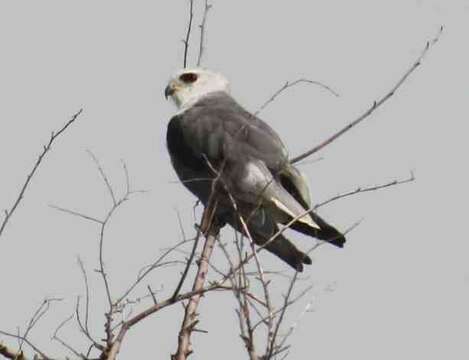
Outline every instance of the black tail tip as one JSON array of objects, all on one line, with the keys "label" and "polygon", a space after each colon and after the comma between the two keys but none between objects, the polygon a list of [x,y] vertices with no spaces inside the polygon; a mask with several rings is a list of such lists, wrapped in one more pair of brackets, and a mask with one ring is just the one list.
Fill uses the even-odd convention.
[{"label": "black tail tip", "polygon": [[310,265],[312,264],[312,260],[311,259],[308,255],[304,254],[303,261],[304,264]]},{"label": "black tail tip", "polygon": [[340,248],[343,248],[346,242],[346,240],[344,236],[342,234],[338,233],[338,236],[328,239],[324,239],[327,241],[333,245],[334,245]]},{"label": "black tail tip", "polygon": [[317,230],[311,235],[318,238],[318,239],[323,240],[332,244],[340,248],[343,248],[346,241],[345,236],[333,226],[329,224],[316,214],[314,212],[310,212],[310,214],[313,219],[319,226],[321,230]]},{"label": "black tail tip", "polygon": [[346,239],[344,235],[332,226],[325,226],[318,234],[318,238],[340,248],[343,248],[346,241]]},{"label": "black tail tip", "polygon": [[301,272],[303,272],[304,268],[303,264],[310,265],[312,264],[312,260],[311,259],[308,255],[304,254],[300,254],[302,255],[300,259],[296,263],[294,267],[296,271]]}]

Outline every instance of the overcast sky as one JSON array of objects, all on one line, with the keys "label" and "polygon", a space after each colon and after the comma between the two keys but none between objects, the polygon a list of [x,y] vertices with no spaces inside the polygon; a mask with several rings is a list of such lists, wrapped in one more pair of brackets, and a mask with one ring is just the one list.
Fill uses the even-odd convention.
[{"label": "overcast sky", "polygon": [[[379,97],[387,92],[418,56],[427,41],[436,35],[441,24],[445,26],[441,40],[396,95],[366,122],[331,145],[300,168],[309,176],[314,201],[318,202],[344,191],[407,177],[414,170],[416,182],[335,202],[320,213],[343,230],[362,218],[362,224],[349,235],[347,246],[342,250],[323,245],[313,256],[313,265],[305,269],[314,291],[291,311],[287,325],[293,322],[310,300],[314,311],[305,314],[292,340],[291,359],[318,358],[323,360],[354,359],[467,359],[469,355],[469,248],[466,230],[468,189],[467,157],[469,60],[467,37],[469,30],[469,0],[247,1],[211,0],[204,66],[222,72],[230,79],[233,96],[252,112],[289,79],[307,78],[324,82],[341,95],[337,98],[314,86],[299,86],[286,92],[260,116],[282,135],[293,156],[311,147],[359,115]],[[134,188],[150,190],[126,204],[111,222],[105,245],[105,260],[116,295],[130,283],[140,268],[182,238],[176,214],[179,210],[186,233],[193,234],[192,197],[176,180],[165,147],[166,124],[176,108],[162,96],[170,75],[182,66],[182,40],[187,22],[187,1],[3,0],[0,4],[0,208],[10,207],[21,185],[51,131],[61,126],[78,108],[85,108],[77,122],[59,139],[32,182],[20,207],[0,240],[0,330],[15,332],[17,326],[23,327],[45,296],[63,297],[64,301],[54,306],[30,337],[34,342],[55,356],[65,352],[49,339],[57,324],[73,312],[76,296],[84,293],[76,256],[81,256],[90,274],[93,310],[91,322],[93,332],[102,338],[104,290],[97,272],[97,225],[60,213],[48,206],[54,204],[101,217],[112,203],[86,150],[94,151],[119,192],[124,188],[121,159],[126,161]],[[212,294],[202,300],[200,326],[209,334],[194,334],[194,359],[247,358],[238,331],[231,295]],[[178,305],[148,320],[132,331],[122,349],[121,358],[166,358],[175,350],[182,311]],[[135,295],[144,294],[146,284],[161,290],[161,299],[174,288],[175,267],[154,274]],[[64,329],[64,336],[78,347],[87,344],[71,325]],[[269,254],[261,254],[266,268],[287,271],[287,267]],[[312,240],[293,235],[298,247],[308,249]],[[196,32],[190,62],[196,61]],[[280,281],[272,285],[280,294],[285,284]],[[0,337],[0,341],[14,346],[14,341]]]}]

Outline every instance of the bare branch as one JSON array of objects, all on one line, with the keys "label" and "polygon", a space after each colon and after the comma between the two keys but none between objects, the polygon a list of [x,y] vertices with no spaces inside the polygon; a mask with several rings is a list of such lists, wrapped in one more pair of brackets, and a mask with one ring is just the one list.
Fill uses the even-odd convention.
[{"label": "bare branch", "polygon": [[[249,240],[251,247],[252,253],[254,256],[255,261],[258,272],[259,279],[261,283],[263,289],[266,308],[268,314],[267,319],[268,336],[266,353],[269,352],[268,348],[271,341],[271,337],[273,334],[272,330],[273,328],[273,309],[272,304],[270,298],[270,294],[268,286],[269,282],[265,279],[265,275],[259,258],[258,258],[253,239],[251,235],[247,225],[244,219],[238,210],[238,207],[232,195],[228,192],[231,201],[236,213],[237,213],[244,232],[245,232]],[[249,323],[248,330],[252,332],[252,328]],[[243,268],[243,276],[245,279],[247,278]],[[247,306],[247,302],[245,299],[245,306]]]},{"label": "bare branch", "polygon": [[48,311],[52,302],[62,301],[62,299],[56,298],[45,298],[41,303],[29,321],[25,331],[21,339],[19,336],[18,339],[20,339],[19,346],[19,351],[23,350],[22,349],[23,344],[27,338],[29,334],[33,329],[36,325]]},{"label": "bare branch", "polygon": [[205,0],[205,4],[202,22],[199,26],[200,30],[199,52],[198,57],[197,64],[198,68],[201,64],[202,58],[205,51],[206,35],[206,24],[209,10],[213,7],[212,6],[208,1],[209,0]]},{"label": "bare branch", "polygon": [[165,250],[163,254],[158,257],[158,259],[151,264],[142,268],[137,276],[137,278],[133,284],[129,287],[119,299],[115,301],[115,305],[117,305],[123,301],[148,274],[155,269],[165,265],[178,262],[177,261],[169,262],[163,262],[164,259],[178,248],[191,240],[184,240]]},{"label": "bare branch", "polygon": [[126,182],[126,194],[130,194],[131,192],[130,178],[128,169],[126,164],[124,160],[122,159],[121,158],[121,162],[123,169],[124,173]]},{"label": "bare branch", "polygon": [[103,223],[103,221],[91,216],[72,210],[64,208],[52,204],[48,206],[50,207],[61,212],[67,213],[67,214],[79,217],[83,219],[98,223],[98,224],[102,225]]},{"label": "bare branch", "polygon": [[75,308],[75,312],[76,320],[81,331],[91,343],[91,348],[95,348],[101,351],[105,350],[104,349],[104,346],[100,344],[94,339],[89,331],[85,326],[81,320],[80,313],[80,297],[77,297],[76,305]]},{"label": "bare branch", "polygon": [[153,314],[167,307],[179,302],[195,297],[199,297],[208,292],[219,290],[232,290],[231,288],[223,286],[222,284],[217,283],[213,283],[206,287],[179,295],[175,298],[171,297],[165,300],[153,305],[145,310],[135,315],[127,321],[123,322],[118,335],[117,336],[109,350],[107,360],[115,360],[127,332],[134,326]]},{"label": "bare branch", "polygon": [[181,234],[183,238],[183,240],[185,240],[187,239],[183,224],[181,216],[179,210],[176,208],[175,210],[176,212],[178,223]]},{"label": "bare branch", "polygon": [[375,191],[386,188],[411,182],[415,181],[415,177],[412,171],[410,177],[406,179],[400,180],[394,180],[387,183],[374,186],[366,187],[359,187],[352,191],[346,192],[335,196],[318,204],[314,206],[314,210],[325,205],[343,198],[349,197],[355,195],[366,192],[370,192]]},{"label": "bare branch", "polygon": [[[52,206],[58,210],[99,224],[100,228],[98,241],[99,245],[99,268],[95,271],[100,274],[104,284],[106,296],[108,304],[108,309],[105,314],[105,336],[106,346],[103,346],[95,341],[91,335],[88,327],[89,313],[89,290],[86,273],[79,260],[80,267],[84,276],[86,289],[85,319],[83,324],[80,317],[79,300],[77,300],[76,313],[77,321],[81,330],[91,342],[92,346],[104,353],[111,348],[114,342],[113,325],[114,315],[120,310],[119,303],[123,298],[114,303],[112,298],[108,276],[105,269],[104,258],[104,242],[106,229],[109,221],[122,204],[129,200],[131,195],[145,191],[132,191],[130,181],[128,170],[126,165],[122,160],[122,165],[125,178],[125,192],[120,198],[116,198],[114,190],[97,157],[90,151],[88,152],[95,163],[103,181],[112,199],[113,204],[105,216],[103,221],[98,219],[75,211],[55,206]],[[136,283],[125,293],[124,297],[127,296],[140,281],[144,277],[156,266],[152,266],[151,268],[137,278]]]},{"label": "bare branch", "polygon": [[[30,341],[25,337],[0,330],[0,334],[9,337],[17,339],[22,342],[23,342],[29,346],[35,352],[41,356],[41,360],[53,360],[53,358],[49,357]],[[20,350],[19,349],[18,353],[22,355],[22,351]],[[0,350],[1,348],[3,346],[0,346]],[[0,352],[2,355],[4,354]],[[7,353],[7,351],[4,352]]]},{"label": "bare branch", "polygon": [[289,80],[268,99],[264,102],[254,114],[256,116],[261,112],[269,105],[276,100],[276,98],[282,94],[286,90],[302,83],[316,85],[327,91],[336,97],[340,96],[338,93],[328,86],[323,83],[318,81],[301,78],[291,82]]},{"label": "bare branch", "polygon": [[80,268],[82,274],[85,287],[85,318],[84,325],[85,329],[89,334],[89,329],[88,325],[89,317],[90,296],[88,277],[82,260],[78,255],[77,260],[77,262]]},{"label": "bare branch", "polygon": [[73,319],[74,315],[73,314],[67,318],[60,323],[54,332],[53,336],[50,338],[58,342],[64,347],[76,356],[81,359],[86,360],[86,356],[83,354],[81,354],[77,351],[71,346],[59,337],[58,333],[69,321]]},{"label": "bare branch", "polygon": [[378,108],[393,96],[396,92],[406,81],[411,74],[419,67],[432,46],[437,43],[443,31],[443,26],[441,26],[439,31],[435,38],[427,43],[420,55],[408,70],[388,93],[378,100],[373,102],[370,108],[356,119],[334,134],[313,148],[298,156],[291,159],[291,163],[296,163],[319,151],[331,143],[367,118]]},{"label": "bare branch", "polygon": [[304,308],[297,319],[293,324],[291,324],[287,332],[286,333],[278,343],[277,348],[278,349],[275,355],[277,355],[284,351],[286,351],[289,347],[290,346],[285,346],[285,344],[288,339],[293,333],[294,331],[297,327],[301,319],[305,316],[307,312],[309,312],[312,305],[312,301],[309,301]]},{"label": "bare branch", "polygon": [[265,354],[267,354],[266,359],[271,359],[272,356],[274,352],[275,351],[279,349],[276,349],[276,343],[278,332],[283,321],[284,316],[288,307],[289,307],[289,301],[295,284],[297,279],[298,273],[296,271],[290,283],[287,293],[284,298],[284,304],[281,311],[279,318],[277,321],[274,332],[271,338],[270,347],[268,347],[269,351]]},{"label": "bare branch", "polygon": [[147,285],[147,288],[152,298],[155,305],[158,303],[156,298],[155,294],[151,288],[151,286],[149,285]]},{"label": "bare branch", "polygon": [[70,125],[78,118],[83,111],[81,108],[79,111],[75,113],[67,123],[56,132],[52,132],[49,142],[45,145],[44,145],[42,153],[39,156],[30,172],[27,176],[26,180],[21,189],[15,201],[10,209],[4,211],[5,216],[1,224],[0,229],[0,237],[9,221],[17,208],[24,197],[26,191],[32,179],[43,160],[46,155],[51,149],[54,142],[61,134],[65,132]]},{"label": "bare branch", "polygon": [[[250,304],[246,291],[242,292],[242,296],[240,299],[240,313],[243,315],[240,321],[244,321],[246,329],[247,335],[243,338],[250,360],[258,360],[259,358],[256,348],[255,343],[254,335],[255,329],[252,324],[250,309]],[[272,319],[273,315],[271,306],[269,301],[269,305],[265,308],[267,308],[267,320],[268,336],[270,336],[271,332]],[[245,266],[243,265],[240,272],[239,276],[241,284],[245,287],[247,287],[249,282],[245,270]],[[251,306],[252,307],[257,313],[257,308],[255,306]],[[241,293],[239,290],[238,293]]]},{"label": "bare branch", "polygon": [[[198,265],[198,269],[193,286],[193,291],[202,290],[207,276],[209,262],[219,231],[219,227],[211,222],[217,206],[216,200],[213,202],[209,202],[209,204],[206,208],[202,219],[201,230],[205,234],[206,239]],[[198,321],[196,312],[202,294],[191,297],[188,304],[185,309],[185,313],[178,339],[178,347],[176,353],[172,357],[173,360],[185,360],[193,352],[190,340],[190,336]]]},{"label": "bare branch", "polygon": [[194,16],[193,10],[194,0],[189,0],[189,18],[187,30],[185,39],[183,40],[184,46],[184,48],[183,68],[187,68],[187,62],[189,46],[189,42],[192,29],[193,16]]},{"label": "bare branch", "polygon": [[176,298],[178,295],[187,276],[189,270],[194,258],[199,240],[201,231],[198,228],[197,232],[192,249],[192,250],[188,259],[187,260],[185,268],[176,288],[173,294],[173,298]]},{"label": "bare branch", "polygon": [[99,161],[95,155],[94,153],[89,150],[87,150],[87,152],[90,156],[96,165],[101,176],[110,195],[112,199],[114,205],[116,205],[117,201],[115,196],[114,191],[107,176],[106,175]]},{"label": "bare branch", "polygon": [[[110,287],[106,271],[105,273],[104,258],[104,237],[107,220],[102,224],[102,225],[100,229],[99,242],[99,271],[98,271],[101,275],[103,282],[105,286],[106,294],[109,306],[110,311],[112,311],[113,305]],[[109,216],[107,219],[111,217]],[[115,209],[115,207],[112,208]]]}]

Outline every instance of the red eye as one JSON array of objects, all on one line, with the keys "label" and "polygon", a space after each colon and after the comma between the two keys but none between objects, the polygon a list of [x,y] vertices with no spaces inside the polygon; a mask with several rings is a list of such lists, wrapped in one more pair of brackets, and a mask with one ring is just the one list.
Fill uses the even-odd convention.
[{"label": "red eye", "polygon": [[186,73],[183,73],[179,78],[182,82],[187,83],[192,83],[196,81],[198,77],[199,76],[195,73],[190,72]]}]

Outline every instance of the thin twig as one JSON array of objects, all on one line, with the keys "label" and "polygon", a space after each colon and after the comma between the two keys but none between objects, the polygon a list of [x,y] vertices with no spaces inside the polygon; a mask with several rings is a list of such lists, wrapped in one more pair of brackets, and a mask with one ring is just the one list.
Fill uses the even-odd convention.
[{"label": "thin twig", "polygon": [[339,97],[340,95],[330,87],[321,82],[303,78],[301,78],[291,82],[288,81],[279,89],[267,100],[262,104],[256,112],[254,112],[254,116],[257,116],[261,112],[269,105],[276,100],[276,98],[280,95],[286,90],[290,88],[303,83],[308,84],[316,85],[327,91],[336,97]]},{"label": "thin twig", "polygon": [[121,158],[121,162],[123,169],[124,173],[126,182],[126,194],[130,194],[131,192],[131,188],[129,172],[126,164],[124,160],[122,159]]},{"label": "thin twig", "polygon": [[86,360],[87,359],[85,355],[80,353],[62,339],[60,338],[58,334],[61,329],[71,320],[72,320],[74,316],[73,314],[67,318],[60,323],[54,332],[52,338],[51,336],[51,340],[54,340],[58,342],[64,347],[76,356],[84,360]]},{"label": "thin twig", "polygon": [[100,273],[103,280],[105,287],[106,295],[110,311],[112,310],[113,306],[112,298],[111,293],[109,282],[107,275],[105,271],[104,258],[104,238],[107,221],[110,217],[116,208],[114,205],[112,209],[109,213],[107,219],[103,223],[100,228],[99,241],[99,268],[98,272]]},{"label": "thin twig", "polygon": [[406,81],[411,74],[419,67],[432,46],[437,43],[443,31],[443,26],[441,26],[438,33],[434,39],[427,42],[425,47],[418,58],[404,74],[390,91],[377,101],[374,101],[370,108],[356,119],[334,134],[316,146],[300,155],[291,159],[291,163],[296,163],[319,151],[331,143],[367,118],[378,108],[391,98],[395,93]]},{"label": "thin twig", "polygon": [[400,180],[394,180],[387,183],[374,186],[366,187],[358,187],[354,190],[340,194],[332,197],[314,206],[314,210],[325,205],[343,198],[349,197],[355,195],[366,192],[370,192],[390,187],[407,183],[415,181],[415,177],[413,172],[411,172],[410,177],[406,179]]},{"label": "thin twig", "polygon": [[[258,258],[253,239],[251,235],[248,227],[244,219],[238,210],[238,207],[235,200],[230,192],[228,192],[231,201],[236,213],[237,213],[244,232],[245,232],[249,240],[251,247],[252,253],[254,257],[260,281],[263,289],[266,308],[268,314],[267,319],[267,328],[268,333],[267,348],[266,353],[269,353],[268,347],[271,342],[271,337],[273,334],[272,330],[273,328],[273,311],[272,304],[270,298],[270,294],[268,286],[269,282],[265,279],[265,275],[259,258]],[[243,270],[243,276],[247,278]],[[250,326],[248,326],[248,330],[252,330]]]},{"label": "thin twig", "polygon": [[[77,301],[76,313],[77,321],[81,330],[93,344],[91,345],[104,353],[106,349],[110,349],[114,342],[113,327],[114,314],[119,310],[119,302],[113,303],[108,275],[105,270],[104,257],[104,245],[105,235],[108,223],[114,214],[122,204],[129,200],[131,195],[145,191],[132,191],[130,187],[130,180],[128,170],[126,164],[122,160],[122,166],[125,178],[125,193],[118,199],[111,184],[98,159],[92,152],[88,150],[89,155],[91,156],[112,199],[112,205],[103,220],[98,219],[78,212],[54,206],[57,210],[100,224],[98,243],[99,241],[99,267],[96,271],[100,274],[104,284],[106,296],[108,304],[108,309],[105,314],[105,334],[106,346],[104,347],[96,342],[91,335],[88,328],[89,310],[89,291],[87,288],[87,293],[85,315],[85,322],[83,323],[80,318],[79,297]],[[139,279],[137,279],[137,284],[143,278],[145,274]],[[85,284],[88,288],[86,275],[85,276]],[[84,269],[82,268],[83,273],[85,274]],[[131,286],[130,292],[133,288]]]},{"label": "thin twig", "polygon": [[81,258],[78,255],[77,260],[77,262],[81,271],[82,274],[85,287],[85,317],[84,326],[87,332],[89,333],[89,329],[88,325],[89,317],[90,296],[88,278],[84,264]]},{"label": "thin twig", "polygon": [[[239,318],[239,322],[241,337],[243,341],[250,360],[259,360],[255,344],[254,337],[255,328],[252,325],[251,314],[249,304],[249,300],[246,295],[246,292],[250,285],[248,277],[246,275],[245,268],[245,264],[243,264],[238,273],[238,282],[240,286],[246,289],[246,291],[235,291],[233,292],[239,304],[239,309],[237,312]],[[243,245],[237,236],[236,239],[236,247],[240,262],[243,257]],[[230,271],[233,271],[233,265],[231,260],[230,263]],[[235,273],[231,276],[236,279]],[[253,307],[256,311],[258,310],[254,307]],[[269,311],[268,315],[271,315]]]},{"label": "thin twig", "polygon": [[186,262],[186,266],[173,294],[173,297],[176,298],[179,294],[179,293],[188,274],[189,269],[192,264],[196,251],[200,236],[202,230],[198,229],[190,255]]},{"label": "thin twig", "polygon": [[[29,321],[25,331],[22,337],[22,338],[27,339],[27,338],[29,334],[41,319],[48,311],[52,302],[62,301],[62,299],[58,298],[45,298],[41,303],[39,307],[38,307]],[[19,351],[23,350],[22,349],[23,344],[24,340],[20,338],[17,339],[20,339],[19,346]]]},{"label": "thin twig", "polygon": [[312,301],[309,301],[306,305],[303,310],[298,317],[296,321],[292,324],[290,326],[286,334],[282,336],[282,339],[278,342],[276,355],[288,349],[288,346],[285,346],[285,344],[290,336],[291,336],[303,317],[309,312],[311,307],[312,307]]},{"label": "thin twig", "polygon": [[61,212],[67,213],[67,214],[76,216],[81,218],[85,220],[89,220],[90,221],[95,222],[101,225],[103,224],[103,221],[91,216],[72,210],[64,208],[52,204],[48,206],[50,207]]},{"label": "thin twig", "polygon": [[147,285],[147,288],[152,298],[155,305],[158,303],[156,298],[155,294],[151,288],[151,286],[149,285]]},{"label": "thin twig", "polygon": [[76,305],[75,308],[75,312],[76,320],[81,331],[91,343],[91,347],[93,347],[101,351],[105,350],[104,349],[104,346],[100,344],[92,337],[90,332],[85,327],[85,326],[81,320],[80,313],[80,297],[77,297]]},{"label": "thin twig", "polygon": [[274,332],[271,338],[270,347],[268,347],[269,352],[266,352],[267,356],[266,355],[266,359],[271,359],[273,354],[276,349],[276,341],[279,330],[284,318],[286,311],[289,306],[289,300],[291,295],[298,276],[298,271],[296,271],[289,285],[289,287],[287,293],[284,298],[284,304],[278,320],[277,321]]},{"label": "thin twig", "polygon": [[208,1],[209,0],[205,0],[205,4],[203,16],[201,24],[199,25],[200,31],[199,51],[197,63],[198,68],[201,64],[202,58],[205,51],[206,35],[206,24],[209,10],[213,7],[212,6]]},{"label": "thin twig", "polygon": [[98,159],[92,151],[88,150],[87,151],[87,152],[90,156],[94,162],[101,176],[110,195],[112,199],[114,206],[117,202],[115,194],[111,184],[102,167]]},{"label": "thin twig", "polygon": [[175,209],[176,213],[179,227],[181,234],[183,238],[183,240],[186,240],[187,238],[184,228],[180,212],[179,211],[176,207]]},{"label": "thin twig", "polygon": [[46,155],[51,149],[54,142],[61,134],[65,132],[70,125],[78,118],[83,111],[81,108],[79,111],[75,113],[67,123],[56,132],[52,132],[49,142],[45,145],[44,145],[42,153],[39,156],[30,172],[27,176],[26,180],[21,189],[15,201],[10,209],[4,211],[5,216],[1,224],[0,229],[0,237],[9,221],[17,208],[24,197],[26,191],[32,179],[43,160]]},{"label": "thin twig", "polygon": [[194,0],[189,0],[189,18],[187,30],[185,39],[183,40],[184,46],[184,48],[183,68],[187,68],[187,62],[189,46],[189,42],[192,28],[193,16],[194,16],[193,11],[193,4]]},{"label": "thin twig", "polygon": [[128,331],[143,320],[155,313],[167,307],[184,300],[190,299],[196,296],[201,296],[208,292],[219,290],[233,290],[218,283],[212,283],[211,285],[197,290],[190,291],[186,293],[178,295],[176,298],[170,297],[165,300],[152,305],[152,306],[133,316],[133,317],[122,323],[119,333],[116,337],[109,349],[106,360],[115,360],[124,339]]},{"label": "thin twig", "polygon": [[118,298],[115,302],[116,305],[119,305],[136,287],[151,271],[164,265],[167,265],[172,263],[176,263],[178,261],[168,262],[163,262],[164,259],[182,245],[192,240],[184,240],[165,250],[163,254],[159,256],[157,260],[150,265],[142,268],[137,276],[137,278],[124,293],[123,295]]},{"label": "thin twig", "polygon": [[[245,322],[248,335],[244,340],[245,342],[246,349],[248,353],[250,360],[259,360],[256,349],[254,339],[254,327],[253,329],[249,308],[249,302],[245,293],[243,293],[243,300],[241,304],[241,311],[243,315],[244,322]],[[269,319],[271,314],[269,310]],[[243,277],[246,278],[245,274],[243,274]],[[243,269],[244,271],[244,266]],[[269,333],[270,335],[270,330]]]}]

